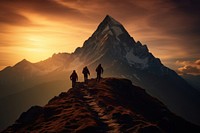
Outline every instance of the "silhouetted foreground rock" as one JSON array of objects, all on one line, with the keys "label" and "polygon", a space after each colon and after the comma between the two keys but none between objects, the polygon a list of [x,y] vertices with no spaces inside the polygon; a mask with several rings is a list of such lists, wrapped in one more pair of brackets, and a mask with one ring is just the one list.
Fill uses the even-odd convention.
[{"label": "silhouetted foreground rock", "polygon": [[131,81],[125,79],[107,78],[98,83],[93,79],[89,80],[88,86],[82,83],[78,83],[75,89],[70,89],[67,93],[63,92],[59,95],[50,100],[48,104],[43,107],[35,106],[31,107],[26,113],[25,111],[15,123],[2,132],[61,132],[94,133],[112,132],[115,133],[121,132],[134,133],[132,132],[141,133],[162,133],[160,132],[169,133],[194,132],[200,132],[200,128],[186,121],[172,113],[160,102],[156,99],[147,94],[144,90],[131,84]]}]

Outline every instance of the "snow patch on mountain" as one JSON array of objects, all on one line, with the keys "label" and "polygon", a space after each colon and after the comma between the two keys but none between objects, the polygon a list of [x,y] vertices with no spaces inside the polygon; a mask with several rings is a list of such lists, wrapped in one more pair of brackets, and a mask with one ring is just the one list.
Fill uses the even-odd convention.
[{"label": "snow patch on mountain", "polygon": [[104,34],[110,30],[110,29],[108,24],[102,32],[102,34]]},{"label": "snow patch on mountain", "polygon": [[149,67],[148,66],[148,57],[146,57],[143,59],[142,59],[139,57],[133,54],[133,49],[131,49],[128,53],[127,51],[126,58],[128,62],[128,63],[132,65],[132,64],[136,65],[134,64],[139,64],[142,69]]},{"label": "snow patch on mountain", "polygon": [[115,25],[122,25],[110,16],[108,15],[106,16],[110,18],[110,22]]},{"label": "snow patch on mountain", "polygon": [[112,28],[117,37],[121,34],[123,33],[120,27],[117,26],[113,26]]},{"label": "snow patch on mountain", "polygon": [[111,26],[111,28],[108,24],[102,32],[102,34],[108,34],[113,36],[114,33],[116,37],[117,37],[122,34],[123,34],[123,32],[120,27],[116,26]]},{"label": "snow patch on mountain", "polygon": [[132,75],[136,78],[136,79],[141,81],[141,79],[135,74]]}]

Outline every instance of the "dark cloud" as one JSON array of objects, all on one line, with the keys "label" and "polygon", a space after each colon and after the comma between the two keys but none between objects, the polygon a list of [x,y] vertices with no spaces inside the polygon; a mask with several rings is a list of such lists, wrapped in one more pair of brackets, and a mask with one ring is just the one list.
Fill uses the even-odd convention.
[{"label": "dark cloud", "polygon": [[[107,14],[125,21],[132,17],[133,18],[137,18],[146,15],[148,11],[147,9],[139,5],[138,6],[138,1],[124,0],[125,1],[113,0],[72,0],[62,0],[63,2],[68,3],[72,3],[78,7],[83,8],[87,10],[92,10],[92,11],[96,16],[101,15],[105,16]],[[91,14],[86,14],[89,15]]]},{"label": "dark cloud", "polygon": [[70,16],[77,15],[81,15],[81,12],[77,9],[72,8],[65,5],[65,6],[61,4],[58,3],[57,0],[27,0],[29,1],[25,0],[18,0],[18,1],[16,0],[16,4],[15,2],[14,4],[19,6],[19,8],[32,11],[36,13],[38,13],[55,16],[60,16],[65,17],[62,15],[67,15],[66,18],[69,14]]},{"label": "dark cloud", "polygon": [[[171,32],[172,35],[173,33],[187,38],[188,39],[192,39],[199,38],[200,34],[200,28],[199,24],[200,22],[200,1],[198,0],[175,0],[171,2],[174,2],[175,6],[174,10],[180,12],[182,15],[182,19],[180,23],[176,23],[180,25],[177,27],[181,27],[182,28],[178,31]],[[198,39],[198,42],[200,42],[200,39]]]},{"label": "dark cloud", "polygon": [[[139,5],[138,6],[138,1],[136,1],[126,0],[122,2],[117,0],[107,0],[103,1],[111,8],[105,9],[105,10],[113,14],[117,14],[115,15],[125,21],[129,19],[126,18],[138,18],[143,17],[148,14],[148,10],[145,8]],[[102,7],[104,3],[103,4],[101,0],[99,0],[102,5]],[[117,12],[112,12],[115,11]]]},{"label": "dark cloud", "polygon": [[199,15],[200,13],[200,1],[198,0],[173,0],[172,3],[173,1],[176,6],[176,8],[192,16],[197,15]]},{"label": "dark cloud", "polygon": [[37,12],[44,13],[42,12],[47,13],[51,14],[50,13],[56,14],[59,13],[63,14],[64,13],[76,13],[79,11],[76,9],[74,9],[63,5],[58,3],[57,0],[27,0],[29,1],[25,0],[1,0],[1,5],[4,5],[6,7],[11,7],[15,8],[19,10],[24,10],[22,9],[28,10],[26,9],[33,10],[37,13]]},{"label": "dark cloud", "polygon": [[187,13],[184,11],[180,10],[180,8],[176,8],[178,7],[172,3],[171,4],[171,8],[170,6],[163,11],[161,10],[163,9],[157,9],[161,11],[159,12],[155,12],[150,18],[149,16],[148,24],[152,27],[161,32],[169,35],[182,37],[183,36],[188,36],[190,37],[195,36],[200,33],[199,23],[200,21],[199,15],[191,15]]},{"label": "dark cloud", "polygon": [[[169,42],[168,46],[174,47],[174,45],[178,46],[187,53],[187,55],[192,57],[192,56],[197,58],[199,55],[200,45],[199,47],[200,40],[199,35],[200,37],[200,25],[199,27],[200,19],[199,14],[200,6],[199,2],[196,0],[185,0],[181,1],[177,0],[173,1],[174,0],[164,0],[160,6],[157,6],[157,11],[153,11],[149,17],[147,17],[147,24],[155,31],[160,35],[164,37],[164,36],[168,37]],[[172,43],[170,42],[170,38],[175,39],[177,39]],[[165,8],[162,7],[165,5]]]},{"label": "dark cloud", "polygon": [[4,24],[9,25],[7,24],[14,25],[30,25],[31,23],[31,21],[29,19],[22,15],[18,13],[16,12],[18,11],[11,9],[13,8],[9,8],[3,7],[0,5],[1,10],[0,13],[0,24]]},{"label": "dark cloud", "polygon": [[0,17],[0,23],[3,23],[15,25],[24,25],[29,24],[29,26],[31,22],[30,21],[27,17],[23,15],[23,12],[27,13],[31,13],[38,14],[46,18],[54,20],[60,20],[62,19],[63,21],[68,18],[75,18],[79,17],[83,19],[84,17],[84,15],[77,9],[72,8],[67,6],[68,5],[63,5],[57,2],[57,0],[13,0],[1,0],[0,5],[1,10]]}]

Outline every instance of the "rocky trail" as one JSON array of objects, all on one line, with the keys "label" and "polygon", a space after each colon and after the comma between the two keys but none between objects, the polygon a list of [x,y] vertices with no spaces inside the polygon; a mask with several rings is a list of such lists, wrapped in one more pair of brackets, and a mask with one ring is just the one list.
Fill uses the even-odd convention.
[{"label": "rocky trail", "polygon": [[91,92],[93,88],[86,87],[88,86],[86,84],[83,91],[82,90],[83,94],[83,98],[84,98],[86,103],[87,103],[89,108],[97,114],[97,118],[99,118],[99,119],[102,123],[106,124],[106,127],[108,127],[107,133],[120,133],[120,124],[116,122],[118,121],[114,119],[113,120],[112,116],[111,116],[106,112],[105,108],[104,108],[100,106],[99,105],[95,97],[95,96],[90,94],[90,90]]}]

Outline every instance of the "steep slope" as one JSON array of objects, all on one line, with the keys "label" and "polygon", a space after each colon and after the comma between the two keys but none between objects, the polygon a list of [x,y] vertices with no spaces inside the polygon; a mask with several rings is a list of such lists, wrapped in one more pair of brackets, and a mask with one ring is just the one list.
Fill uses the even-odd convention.
[{"label": "steep slope", "polygon": [[39,84],[38,85],[31,88],[29,88],[23,91],[21,91],[15,94],[13,94],[3,98],[0,98],[0,115],[1,113],[0,120],[0,132],[3,128],[4,129],[13,123],[19,116],[23,111],[28,109],[29,108],[33,105],[45,105],[48,101],[49,99],[63,91],[66,91],[66,85],[65,81],[61,81],[59,80],[57,81],[53,81],[45,83]]},{"label": "steep slope", "polygon": [[97,29],[89,39],[85,42],[81,48],[77,48],[73,55],[74,56],[80,60],[78,61],[88,64],[89,68],[94,69],[99,63],[103,64],[105,71],[105,76],[111,76],[124,77],[132,80],[133,83],[144,88],[146,90],[153,96],[157,97],[163,102],[174,112],[182,116],[186,119],[199,124],[200,126],[200,93],[195,89],[191,86],[174,71],[168,68],[161,63],[160,59],[154,57],[152,53],[150,53],[146,45],[143,45],[139,42],[135,42],[125,29],[122,24],[121,24],[110,16],[106,16],[104,20],[100,24]]},{"label": "steep slope", "polygon": [[135,132],[142,133],[151,132],[155,133],[166,132],[200,132],[200,127],[193,125],[179,117],[170,112],[163,104],[156,99],[150,96],[142,89],[133,85],[130,80],[125,79],[107,78],[98,83],[94,79],[90,80],[88,85],[81,83],[77,84],[76,88],[70,90],[66,93],[64,92],[50,100],[48,104],[43,107],[38,106],[34,106],[27,111],[22,114],[15,124],[7,128],[4,132],[96,132],[94,133],[103,132],[131,132],[129,133]]},{"label": "steep slope", "polygon": [[[110,65],[114,63],[120,63],[116,61],[119,61],[122,63],[126,63],[126,65],[130,66],[135,65],[133,66],[139,69],[143,69],[153,67],[160,67],[162,66],[165,70],[166,66],[165,68],[161,63],[159,59],[155,58],[152,54],[148,52],[148,49],[146,45],[143,45],[139,42],[135,42],[134,40],[128,33],[123,26],[123,25],[118,22],[111,17],[107,15],[103,21],[100,24],[97,29],[87,41],[85,41],[85,42],[81,48],[77,48],[74,53],[75,56],[81,59],[81,61],[85,62],[90,65],[91,64],[95,63],[95,61],[97,61],[101,60],[105,62],[105,60],[109,61],[109,65],[107,61],[105,64],[106,66]],[[158,74],[162,74],[166,71],[163,69],[163,73],[158,72]],[[156,70],[151,72],[156,73]]]},{"label": "steep slope", "polygon": [[69,54],[63,53],[55,54],[48,59],[37,63],[33,63],[26,61],[28,60],[23,60],[12,67],[9,67],[1,71],[0,72],[0,131],[5,128],[9,125],[13,123],[19,116],[21,112],[27,109],[33,105],[39,105],[43,106],[47,102],[49,98],[58,94],[58,92],[65,90],[71,86],[70,84],[69,75],[72,71],[67,71],[65,65],[67,66],[70,63]]},{"label": "steep slope", "polygon": [[185,75],[181,75],[185,80],[193,86],[193,87],[199,91],[200,91],[200,75],[196,75],[184,74]]}]

